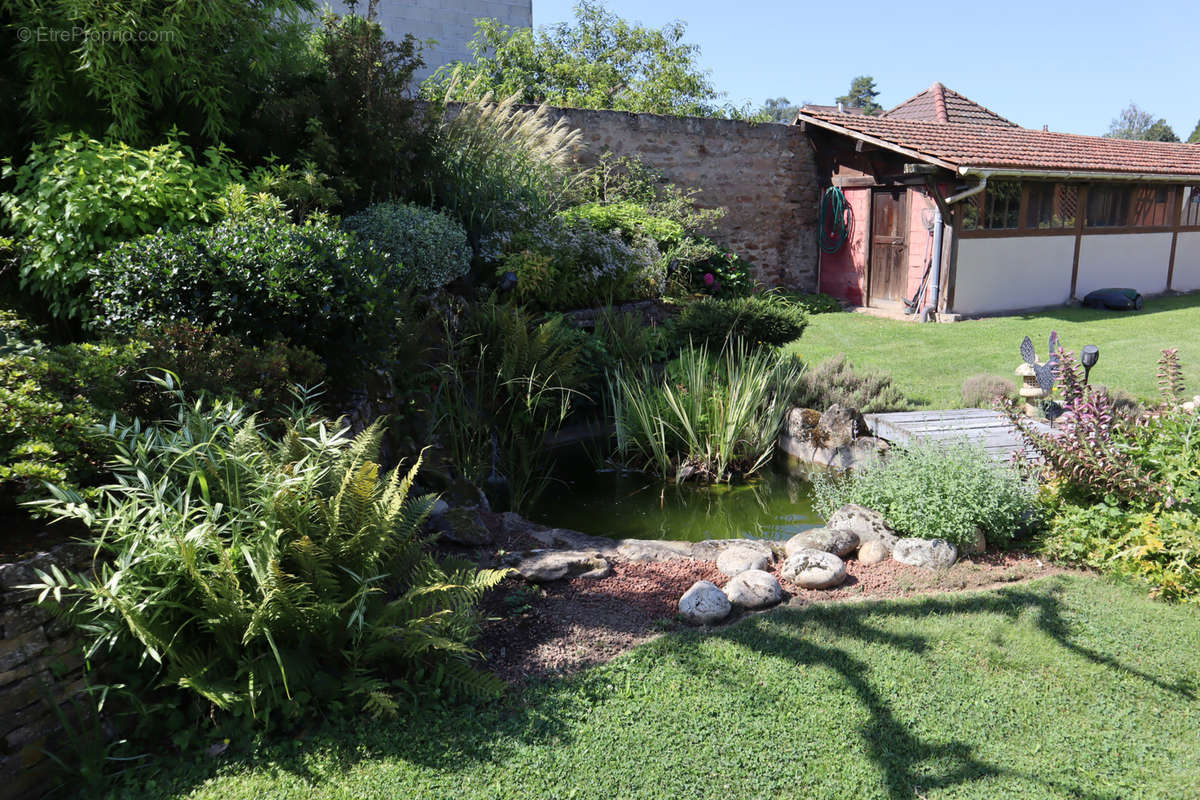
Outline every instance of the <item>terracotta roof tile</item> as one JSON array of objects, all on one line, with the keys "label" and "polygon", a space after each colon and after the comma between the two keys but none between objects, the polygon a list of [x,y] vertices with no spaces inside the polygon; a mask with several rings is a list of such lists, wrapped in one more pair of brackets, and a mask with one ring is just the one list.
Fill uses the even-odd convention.
[{"label": "terracotta roof tile", "polygon": [[882,114],[885,118],[960,124],[978,124],[1017,127],[1016,124],[985,107],[954,91],[937,82],[929,88]]},{"label": "terracotta roof tile", "polygon": [[881,117],[802,111],[798,118],[851,135],[863,134],[957,167],[987,167],[1063,171],[1125,172],[1189,176],[1200,175],[1200,144],[1135,141],[1043,131],[989,124],[962,123],[950,124]]}]

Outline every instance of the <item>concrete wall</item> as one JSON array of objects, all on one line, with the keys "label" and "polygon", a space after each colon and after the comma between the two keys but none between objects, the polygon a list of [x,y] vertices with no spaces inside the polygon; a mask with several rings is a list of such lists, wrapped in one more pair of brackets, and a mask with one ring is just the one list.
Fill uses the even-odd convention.
[{"label": "concrete wall", "polygon": [[[475,19],[480,18],[494,18],[511,27],[532,27],[532,0],[380,0],[377,7],[377,19],[390,39],[398,41],[410,33],[420,40],[437,40],[421,51],[426,67],[415,76],[419,82],[439,67],[454,61],[468,59],[470,55],[467,44],[475,33]],[[336,13],[346,12],[346,4],[335,0],[329,4]],[[366,14],[367,0],[358,3],[357,13]]]},{"label": "concrete wall", "polygon": [[1157,294],[1166,291],[1172,233],[1138,233],[1133,234],[1102,234],[1084,235],[1081,242],[1076,296],[1081,298],[1093,290],[1110,287],[1131,287],[1144,294]]},{"label": "concrete wall", "polygon": [[42,749],[55,750],[62,727],[49,702],[65,703],[84,688],[83,665],[80,644],[73,635],[71,627],[34,603],[35,592],[17,588],[37,581],[34,569],[48,571],[51,565],[78,570],[86,568],[90,562],[90,548],[68,543],[23,562],[0,565],[0,747],[0,800],[41,797],[52,785],[53,764]]},{"label": "concrete wall", "polygon": [[847,242],[841,249],[834,253],[820,253],[820,291],[848,301],[856,305],[864,305],[865,299],[869,241],[870,237],[869,220],[872,192],[871,188],[846,188],[844,193],[851,212],[851,225]]},{"label": "concrete wall", "polygon": [[[1075,238],[1071,236],[1037,236],[1031,237],[963,238],[958,242],[957,270],[952,311],[965,314],[1000,312],[1066,303],[1069,299]],[[1095,238],[1108,239],[1110,235]]]},{"label": "concrete wall", "polygon": [[812,147],[798,126],[610,111],[559,109],[572,127],[582,130],[584,146],[579,159],[586,165],[608,150],[618,155],[636,155],[681,188],[702,190],[696,198],[701,207],[726,207],[727,214],[717,227],[716,238],[755,264],[756,277],[765,284],[812,291],[817,287],[817,176]]},{"label": "concrete wall", "polygon": [[1171,288],[1178,291],[1189,291],[1200,290],[1200,231],[1179,233],[1176,245],[1173,279]]}]

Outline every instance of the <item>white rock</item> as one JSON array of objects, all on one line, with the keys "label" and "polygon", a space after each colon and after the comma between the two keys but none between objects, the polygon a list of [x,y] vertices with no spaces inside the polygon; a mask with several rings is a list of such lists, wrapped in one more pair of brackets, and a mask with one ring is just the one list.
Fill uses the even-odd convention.
[{"label": "white rock", "polygon": [[752,569],[740,573],[731,579],[725,588],[725,594],[733,605],[748,609],[764,608],[779,603],[782,599],[783,593],[779,581],[770,573],[762,570]]},{"label": "white rock", "polygon": [[883,540],[890,550],[899,537],[887,524],[882,514],[857,504],[848,504],[837,510],[826,523],[827,527],[850,531],[857,535],[861,544],[876,540]]},{"label": "white rock", "polygon": [[679,613],[688,621],[694,624],[712,624],[723,620],[731,612],[731,603],[723,591],[710,581],[699,581],[692,585],[679,600]]},{"label": "white rock", "polygon": [[858,536],[851,531],[828,527],[824,527],[801,532],[790,538],[784,545],[785,551],[789,556],[802,549],[811,549],[824,551],[842,557],[854,551],[860,544]]},{"label": "white rock", "polygon": [[930,569],[946,569],[953,565],[957,558],[957,548],[945,540],[936,539],[902,538],[898,540],[894,546],[892,556],[894,560],[904,564]]},{"label": "white rock", "polygon": [[764,550],[741,545],[734,545],[723,550],[718,556],[716,562],[718,570],[727,576],[734,576],[749,570],[763,570],[770,564],[770,557]]},{"label": "white rock", "polygon": [[841,584],[846,578],[845,565],[841,558],[831,553],[810,549],[800,549],[788,557],[781,570],[782,576],[798,586],[809,589],[819,589],[830,588]]}]

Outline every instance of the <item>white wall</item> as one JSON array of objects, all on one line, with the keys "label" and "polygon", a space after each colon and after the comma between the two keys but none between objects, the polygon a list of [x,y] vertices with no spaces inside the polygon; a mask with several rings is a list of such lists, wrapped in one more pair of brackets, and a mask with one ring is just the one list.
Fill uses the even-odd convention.
[{"label": "white wall", "polygon": [[1166,290],[1172,234],[1168,233],[1138,233],[1134,234],[1102,234],[1084,235],[1081,244],[1076,296],[1082,298],[1091,291],[1102,288],[1132,288],[1144,294],[1157,294]]},{"label": "white wall", "polygon": [[957,269],[954,296],[954,312],[968,314],[1018,310],[1066,303],[1069,299],[1075,237],[1068,235],[983,238],[960,238],[958,242]]},{"label": "white wall", "polygon": [[[420,40],[435,39],[438,43],[423,49],[422,54],[426,67],[415,76],[418,82],[441,66],[456,60],[469,59],[467,44],[475,32],[475,18],[496,18],[503,24],[514,27],[532,27],[532,0],[380,0],[377,9],[377,19],[390,39],[398,41],[410,33]],[[335,12],[344,13],[346,9],[344,2],[328,2]],[[358,13],[366,15],[367,0],[361,0],[357,7]]]},{"label": "white wall", "polygon": [[1179,291],[1189,291],[1200,290],[1200,231],[1180,232],[1177,239],[1172,289]]}]

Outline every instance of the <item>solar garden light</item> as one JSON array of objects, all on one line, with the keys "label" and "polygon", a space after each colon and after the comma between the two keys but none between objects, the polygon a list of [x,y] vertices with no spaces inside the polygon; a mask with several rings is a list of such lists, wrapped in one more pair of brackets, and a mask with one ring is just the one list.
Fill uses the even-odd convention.
[{"label": "solar garden light", "polygon": [[1093,345],[1086,345],[1081,349],[1080,359],[1085,372],[1085,384],[1087,384],[1091,368],[1098,362],[1099,356],[1099,350],[1097,346]]}]

